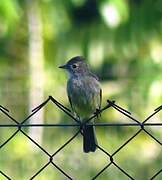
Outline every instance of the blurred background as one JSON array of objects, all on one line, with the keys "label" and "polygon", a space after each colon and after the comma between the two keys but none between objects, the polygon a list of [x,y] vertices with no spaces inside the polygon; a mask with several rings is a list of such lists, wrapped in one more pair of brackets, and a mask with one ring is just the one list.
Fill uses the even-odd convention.
[{"label": "blurred background", "polygon": [[[145,118],[151,114],[156,107],[162,104],[162,0],[155,0],[60,0],[1,0],[0,7],[0,104],[9,109],[11,115],[20,122],[24,120],[31,112],[32,109],[41,103],[51,95],[64,105],[70,108],[66,93],[66,86],[67,74],[58,67],[74,56],[79,55],[85,56],[93,72],[99,76],[102,85],[103,93],[103,106],[106,105],[106,99],[115,100],[117,104],[131,111],[133,116],[142,122]],[[114,156],[115,162],[130,174],[134,178],[140,180],[150,179],[154,174],[162,168],[162,147],[146,134],[142,132]],[[20,132],[15,137],[0,149],[0,170],[12,178],[17,180],[21,179],[26,180],[33,176],[38,170],[48,162],[48,157]],[[96,153],[84,154],[82,151],[82,138],[80,134],[76,139],[67,146],[58,154],[54,157],[54,162],[66,172],[75,179],[90,179],[98,173],[102,168],[108,164],[107,157],[98,149]],[[23,130],[45,148],[51,155],[72,136],[77,130],[76,126],[72,128],[54,127],[42,128],[23,128]],[[98,141],[101,147],[111,154],[138,131],[139,127],[96,127]],[[74,123],[71,119],[63,113],[53,104],[49,103],[45,108],[38,113],[26,123]],[[133,122],[112,109],[104,112],[98,122],[122,123]],[[66,179],[60,172],[51,165],[50,165],[34,179],[42,180],[46,179],[50,180],[57,179],[61,180]],[[103,180],[109,179],[122,180],[129,179],[124,175],[116,167],[112,166],[101,174],[98,179]],[[0,133],[0,144],[2,144],[18,129],[14,128],[1,128]],[[162,141],[162,127],[147,127],[145,128],[160,141]],[[0,118],[0,124],[10,124],[14,123],[1,113]],[[162,122],[162,113],[158,113],[155,117],[149,120],[149,122]],[[0,180],[7,179],[0,174]],[[162,179],[162,173],[156,179]]]}]

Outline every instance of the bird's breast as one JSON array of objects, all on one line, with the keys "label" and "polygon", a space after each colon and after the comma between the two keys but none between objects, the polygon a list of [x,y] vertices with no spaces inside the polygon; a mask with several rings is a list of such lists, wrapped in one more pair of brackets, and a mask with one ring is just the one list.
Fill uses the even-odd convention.
[{"label": "bird's breast", "polygon": [[95,112],[96,108],[98,108],[100,99],[99,100],[100,88],[98,84],[97,84],[95,79],[86,77],[87,78],[81,78],[77,77],[79,78],[72,78],[68,81],[67,88],[68,95],[71,101],[73,109],[80,117],[85,118],[89,117],[89,116]]}]

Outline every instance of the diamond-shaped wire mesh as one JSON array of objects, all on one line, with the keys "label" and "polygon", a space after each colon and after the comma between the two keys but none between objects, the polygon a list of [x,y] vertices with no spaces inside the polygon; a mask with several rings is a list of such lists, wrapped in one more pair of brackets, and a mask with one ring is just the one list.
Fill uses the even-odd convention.
[{"label": "diamond-shaped wire mesh", "polygon": [[[119,165],[117,161],[115,156],[118,154],[134,140],[138,136],[142,133],[146,134],[148,137],[154,141],[162,148],[162,142],[151,133],[146,127],[158,127],[162,126],[162,123],[148,123],[148,120],[158,113],[162,108],[161,106],[155,109],[155,111],[142,122],[141,122],[130,115],[132,114],[119,106],[113,101],[108,100],[106,106],[99,111],[99,110],[91,117],[84,123],[79,122],[72,114],[70,110],[57,101],[51,96],[40,105],[34,109],[33,109],[31,114],[20,123],[10,115],[8,110],[2,106],[0,106],[0,111],[12,121],[12,124],[0,124],[0,128],[16,128],[13,134],[10,135],[0,146],[0,155],[2,149],[5,146],[20,133],[25,137],[38,148],[42,151],[48,159],[48,161],[41,165],[41,167],[28,179],[34,179],[39,176],[41,172],[45,170],[49,166],[51,166],[60,173],[67,179],[75,179],[56,163],[54,159],[63,149],[71,143],[73,143],[75,138],[80,134],[82,135],[82,127],[85,126],[116,127],[114,126],[131,127],[136,127],[137,131],[130,137],[119,147],[111,153],[110,153],[99,145],[97,145],[98,149],[107,157],[107,164],[98,171],[91,179],[100,179],[100,177],[104,172],[112,167],[114,167],[128,179],[136,179],[132,174],[128,172],[128,170]],[[49,153],[48,150],[40,145],[33,139],[28,134],[22,127],[36,127],[34,128],[43,127],[51,127],[54,126],[61,128],[62,127],[68,128],[69,127],[77,127],[77,131],[62,145],[53,153]],[[45,107],[45,106],[50,100],[59,108],[71,118],[76,122],[72,124],[28,124],[26,123],[34,114],[39,113],[40,109]],[[104,111],[110,108],[114,108],[114,109],[130,119],[133,123],[93,123],[95,124],[89,123],[92,119],[101,115],[103,111]],[[150,180],[156,179],[162,172],[162,168],[157,170],[157,172],[153,174]],[[0,175],[5,178],[10,180],[13,177],[9,177],[9,175],[2,171],[0,166]]]}]

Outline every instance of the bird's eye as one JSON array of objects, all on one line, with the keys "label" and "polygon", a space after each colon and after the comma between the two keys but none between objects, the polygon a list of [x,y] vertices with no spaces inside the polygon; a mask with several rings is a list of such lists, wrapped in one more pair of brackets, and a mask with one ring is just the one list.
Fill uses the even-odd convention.
[{"label": "bird's eye", "polygon": [[78,65],[74,64],[72,66],[73,69],[77,68],[77,66]]}]

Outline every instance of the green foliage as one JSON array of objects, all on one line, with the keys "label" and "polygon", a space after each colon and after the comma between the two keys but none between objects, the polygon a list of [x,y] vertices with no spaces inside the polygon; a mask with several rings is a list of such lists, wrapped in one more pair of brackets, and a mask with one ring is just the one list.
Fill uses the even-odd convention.
[{"label": "green foliage", "polygon": [[0,4],[0,17],[1,25],[0,25],[2,33],[10,33],[8,32],[13,31],[14,27],[18,21],[20,17],[21,11],[21,10],[17,1],[15,0],[2,0]]}]

